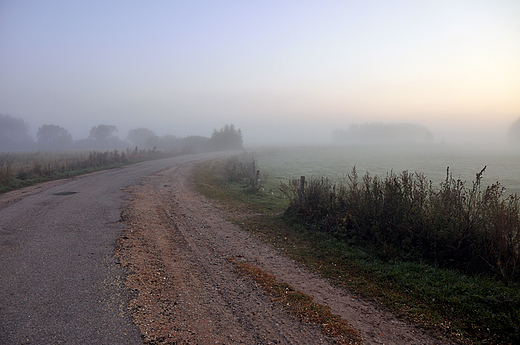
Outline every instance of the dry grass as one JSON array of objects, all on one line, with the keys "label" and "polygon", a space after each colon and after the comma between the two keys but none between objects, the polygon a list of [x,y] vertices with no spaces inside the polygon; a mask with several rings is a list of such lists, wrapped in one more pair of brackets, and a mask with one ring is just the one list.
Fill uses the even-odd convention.
[{"label": "dry grass", "polygon": [[47,181],[71,177],[99,170],[107,169],[149,160],[170,157],[183,154],[186,152],[179,151],[139,150],[136,148],[134,150],[118,151],[119,150],[107,151],[41,151],[10,153],[0,153],[0,193],[1,193]]},{"label": "dry grass", "polygon": [[276,277],[247,262],[240,261],[235,258],[228,258],[228,260],[236,265],[239,274],[251,277],[273,300],[281,303],[289,313],[301,319],[303,322],[321,325],[323,333],[334,338],[334,341],[339,344],[362,344],[363,340],[359,332],[350,326],[347,321],[332,313],[329,307],[321,305],[315,302],[312,297],[308,295],[296,290],[288,284],[277,280]]}]

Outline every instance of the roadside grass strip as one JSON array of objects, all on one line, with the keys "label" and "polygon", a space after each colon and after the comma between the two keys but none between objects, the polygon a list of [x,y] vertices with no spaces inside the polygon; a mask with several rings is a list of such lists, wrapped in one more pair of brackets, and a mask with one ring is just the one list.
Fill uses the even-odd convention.
[{"label": "roadside grass strip", "polygon": [[260,286],[263,291],[271,297],[273,301],[279,302],[290,314],[299,318],[302,322],[320,325],[324,334],[328,336],[333,337],[335,342],[339,344],[363,344],[363,340],[358,331],[349,325],[347,321],[332,313],[329,307],[315,303],[313,297],[296,290],[288,284],[277,280],[276,277],[268,273],[248,262],[240,261],[233,257],[229,257],[227,260],[236,265],[238,273],[243,276],[249,276]]}]

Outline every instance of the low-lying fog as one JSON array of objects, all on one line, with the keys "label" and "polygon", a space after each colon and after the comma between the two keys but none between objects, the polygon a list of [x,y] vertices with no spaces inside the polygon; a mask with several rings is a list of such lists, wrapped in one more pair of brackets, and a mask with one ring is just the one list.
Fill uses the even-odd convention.
[{"label": "low-lying fog", "polygon": [[[281,118],[278,122],[268,118],[264,121],[242,119],[238,122],[220,123],[214,119],[201,124],[185,123],[174,125],[175,121],[159,125],[152,119],[142,121],[134,127],[125,122],[118,123],[107,118],[104,122],[95,124],[87,119],[81,119],[66,126],[41,119],[36,123],[31,123],[20,117],[10,115],[0,114],[0,151],[31,149],[46,149],[45,144],[56,140],[55,149],[73,149],[72,143],[80,143],[88,139],[111,139],[121,142],[118,148],[125,145],[132,146],[146,146],[146,140],[150,137],[161,138],[210,137],[215,130],[220,130],[227,125],[232,125],[241,132],[244,148],[249,149],[266,147],[323,146],[337,145],[343,146],[414,145],[443,145],[482,149],[520,149],[520,116],[516,121],[506,124],[483,127],[470,126],[462,127],[434,125],[429,127],[415,123],[395,122],[382,122],[332,123],[309,118],[298,121],[288,121]],[[60,142],[69,144],[60,147]],[[112,142],[105,149],[111,149]]]}]

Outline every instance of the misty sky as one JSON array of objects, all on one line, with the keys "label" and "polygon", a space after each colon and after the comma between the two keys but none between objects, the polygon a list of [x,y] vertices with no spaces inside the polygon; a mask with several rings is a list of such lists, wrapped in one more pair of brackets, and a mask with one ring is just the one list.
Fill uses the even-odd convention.
[{"label": "misty sky", "polygon": [[0,0],[0,113],[23,118],[30,123],[32,135],[42,124],[55,124],[67,128],[76,140],[87,137],[91,127],[102,123],[117,125],[122,140],[131,128],[146,127],[161,135],[210,135],[213,129],[231,123],[242,129],[246,145],[270,141],[316,142],[329,140],[334,128],[348,129],[350,123],[383,122],[413,122],[432,129],[437,140],[445,133],[501,133],[520,116],[520,0],[457,1],[110,1],[38,1]]}]

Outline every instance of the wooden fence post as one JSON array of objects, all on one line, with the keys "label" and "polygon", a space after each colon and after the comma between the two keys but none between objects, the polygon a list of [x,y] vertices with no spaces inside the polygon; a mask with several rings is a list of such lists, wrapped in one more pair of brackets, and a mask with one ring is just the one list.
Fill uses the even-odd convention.
[{"label": "wooden fence post", "polygon": [[250,182],[254,189],[255,186],[256,172],[256,167],[254,158],[253,157],[252,166]]},{"label": "wooden fence post", "polygon": [[256,173],[254,181],[254,189],[257,190],[258,190],[259,186],[260,174],[260,170],[257,170]]},{"label": "wooden fence post", "polygon": [[305,176],[301,176],[300,181],[300,185],[298,191],[299,200],[301,204],[305,204],[305,197],[304,190],[305,180]]}]

